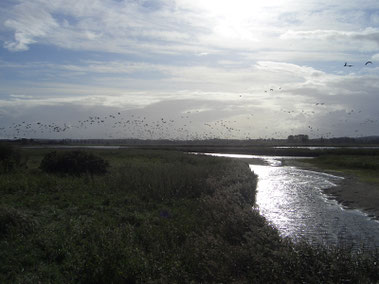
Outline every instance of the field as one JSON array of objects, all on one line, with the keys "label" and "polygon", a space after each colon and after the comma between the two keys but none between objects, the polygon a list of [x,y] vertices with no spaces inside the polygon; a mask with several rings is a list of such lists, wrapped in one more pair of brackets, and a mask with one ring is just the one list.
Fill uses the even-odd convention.
[{"label": "field", "polygon": [[109,172],[102,176],[81,175],[75,176],[48,174],[38,168],[43,156],[52,150],[29,150],[22,151],[23,167],[7,173],[0,174],[0,283],[7,283],[198,283],[247,283],[288,282],[298,283],[355,282],[367,283],[379,281],[378,255],[351,254],[347,248],[333,248],[313,247],[304,243],[294,244],[280,236],[252,206],[255,200],[256,178],[245,163],[229,159],[185,154],[174,151],[130,150],[90,150],[95,154],[107,160],[110,165]]}]

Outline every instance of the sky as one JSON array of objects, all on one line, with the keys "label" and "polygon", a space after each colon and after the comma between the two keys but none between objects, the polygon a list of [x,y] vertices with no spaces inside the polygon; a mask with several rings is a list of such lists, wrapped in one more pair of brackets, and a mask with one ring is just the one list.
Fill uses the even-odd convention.
[{"label": "sky", "polygon": [[375,0],[304,0],[300,1],[284,0],[270,1],[236,0],[0,0],[0,138],[128,138],[151,139],[210,139],[215,138],[234,139],[285,138],[289,135],[306,134],[312,138],[349,136],[354,137],[379,135],[379,2]]}]

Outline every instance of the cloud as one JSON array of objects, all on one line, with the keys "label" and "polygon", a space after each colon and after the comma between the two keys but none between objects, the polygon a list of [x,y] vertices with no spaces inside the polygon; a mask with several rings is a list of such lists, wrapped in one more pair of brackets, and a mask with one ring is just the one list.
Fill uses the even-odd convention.
[{"label": "cloud", "polygon": [[[318,2],[296,3],[290,0],[265,3],[238,0],[237,2],[204,1],[170,0],[152,2],[148,1],[112,1],[88,0],[76,1],[72,0],[60,1],[37,0],[32,2],[20,0],[19,4],[10,7],[7,15],[3,15],[5,28],[14,33],[14,38],[5,40],[4,47],[13,51],[27,50],[30,45],[39,43],[53,45],[70,49],[90,50],[123,53],[151,53],[182,54],[188,52],[196,54],[212,51],[241,49],[253,51],[265,48],[279,50],[278,41],[282,39],[366,40],[378,44],[378,30],[364,25],[363,20],[366,16],[359,5],[344,2],[343,12],[336,6],[322,5]],[[351,31],[352,26],[347,24],[355,14],[361,15],[352,19],[354,24],[363,31]],[[319,29],[324,26],[339,27],[335,30]],[[374,3],[364,5],[365,10],[376,6]],[[303,31],[299,30],[299,25],[309,28]]]},{"label": "cloud", "polygon": [[15,31],[14,40],[5,42],[4,47],[12,51],[23,51],[28,49],[30,44],[36,43],[39,39],[47,37],[58,25],[49,12],[42,8],[30,2],[26,2],[15,6],[11,11],[9,19],[5,20],[4,25],[7,28]]},{"label": "cloud", "polygon": [[300,31],[295,31],[291,30],[281,35],[281,39],[288,39],[309,40],[325,40],[340,41],[344,41],[348,42],[353,40],[356,41],[370,41],[374,42],[379,45],[379,28],[367,28],[363,31],[359,32],[354,32],[334,30],[322,30]]},{"label": "cloud", "polygon": [[[354,135],[359,125],[360,135],[373,135],[379,128],[377,112],[378,104],[376,93],[379,93],[379,84],[375,75],[331,75],[308,66],[302,66],[288,63],[267,61],[258,63],[250,69],[251,77],[245,85],[251,88],[245,92],[225,91],[224,86],[228,84],[239,86],[247,79],[238,77],[247,70],[241,69],[224,71],[214,74],[207,69],[184,69],[180,71],[174,67],[171,71],[176,73],[177,77],[164,82],[186,83],[187,87],[208,73],[212,73],[211,77],[204,77],[207,82],[213,80],[220,82],[224,79],[226,83],[221,85],[217,91],[211,91],[215,86],[212,81],[208,91],[190,89],[158,91],[127,91],[122,88],[113,88],[85,85],[76,85],[49,83],[39,83],[29,87],[27,94],[22,86],[19,90],[12,88],[12,99],[0,99],[0,110],[9,117],[2,122],[9,121],[11,116],[17,114],[25,120],[29,116],[37,117],[37,110],[52,108],[66,109],[69,114],[75,109],[82,111],[69,119],[60,121],[69,124],[75,119],[79,120],[86,116],[100,114],[109,111],[127,111],[151,120],[161,117],[165,119],[177,119],[184,114],[189,116],[188,120],[177,120],[172,131],[165,132],[166,137],[196,137],[205,133],[215,137],[232,137],[236,138],[272,136],[283,137],[292,133],[303,132],[315,137],[321,136],[333,131],[342,135]],[[222,126],[222,121],[228,121],[228,127],[234,128],[233,132],[229,132]],[[100,132],[89,132],[88,136],[95,137],[104,131],[99,129]],[[138,138],[146,138],[149,128],[145,126],[143,134]],[[185,134],[177,131],[179,129],[185,129]],[[45,119],[49,119],[49,115],[44,115]],[[261,81],[260,76],[267,79]],[[159,138],[162,133],[154,137]]]},{"label": "cloud", "polygon": [[15,33],[15,41],[7,41],[4,43],[4,47],[11,51],[24,51],[29,49],[29,45],[36,42],[37,41],[33,40],[31,36],[26,35],[22,33]]},{"label": "cloud", "polygon": [[[0,64],[0,113],[22,117],[41,115],[41,110],[50,108],[79,114],[79,108],[85,114],[120,109],[132,110],[136,113],[177,115],[184,110],[196,113],[191,128],[188,123],[186,135],[196,127],[207,129],[201,122],[218,124],[219,134],[230,135],[216,121],[224,118],[233,121],[234,137],[247,137],[246,132],[257,136],[278,133],[285,135],[294,130],[308,131],[309,124],[324,130],[311,135],[318,135],[334,127],[322,125],[328,119],[345,122],[346,132],[360,121],[377,117],[378,70],[379,52],[379,28],[377,24],[377,2],[372,0],[361,3],[354,1],[300,1],[285,0],[264,2],[239,0],[235,1],[165,0],[161,1],[67,0],[17,0],[0,9],[0,38],[4,47]],[[351,109],[362,110],[353,122]],[[352,68],[343,68],[344,61],[354,64]],[[370,59],[375,63],[369,66],[363,64]],[[252,124],[251,113],[257,120]],[[344,129],[340,123],[335,129]],[[20,53],[11,54],[7,50]],[[52,115],[45,119],[54,119]]]},{"label": "cloud", "polygon": [[114,1],[90,1],[86,0],[80,1],[53,1],[40,0],[31,2],[23,1],[13,7],[4,24],[6,28],[14,32],[14,39],[6,41],[4,47],[13,51],[20,51],[27,50],[32,43],[46,43],[72,49],[103,50],[125,53],[136,51],[136,44],[140,48],[148,50],[150,47],[154,47],[154,43],[164,49],[162,42],[169,42],[174,45],[185,43],[192,38],[191,30],[185,20],[175,16],[175,13],[168,15],[168,11],[165,5],[152,10],[150,5],[145,2],[123,1],[118,3]]}]

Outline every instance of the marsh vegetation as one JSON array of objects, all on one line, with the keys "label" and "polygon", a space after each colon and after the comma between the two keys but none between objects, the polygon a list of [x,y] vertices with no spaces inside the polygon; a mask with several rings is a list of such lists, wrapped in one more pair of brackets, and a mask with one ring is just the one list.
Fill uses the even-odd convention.
[{"label": "marsh vegetation", "polygon": [[[378,256],[358,253],[352,254],[348,249],[316,247],[303,243],[294,244],[289,240],[281,238],[276,230],[256,211],[251,210],[255,200],[256,178],[244,162],[224,158],[192,155],[171,151],[125,150],[90,151],[110,165],[105,175],[93,175],[86,173],[78,175],[64,175],[47,173],[40,168],[41,162],[51,150],[23,150],[22,156],[28,157],[26,167],[16,167],[0,175],[0,283],[36,283],[40,282],[69,283],[220,283],[315,282],[374,282],[379,281]],[[67,150],[57,150],[63,154]]]},{"label": "marsh vegetation", "polygon": [[335,155],[337,154],[322,155],[312,160],[306,161],[321,168],[326,169],[339,171],[357,176],[363,181],[379,184],[379,154],[376,152],[374,152],[370,155],[364,155],[360,154],[356,155]]}]

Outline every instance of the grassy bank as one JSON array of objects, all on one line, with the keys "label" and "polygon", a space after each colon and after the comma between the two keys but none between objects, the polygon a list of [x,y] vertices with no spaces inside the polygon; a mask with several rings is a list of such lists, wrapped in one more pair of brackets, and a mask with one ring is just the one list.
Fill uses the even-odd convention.
[{"label": "grassy bank", "polygon": [[377,257],[358,254],[354,255],[339,249],[315,248],[305,244],[294,244],[279,237],[277,231],[268,225],[263,217],[250,208],[255,200],[256,178],[245,163],[229,159],[191,155],[170,151],[137,151],[123,150],[91,151],[110,161],[110,172],[103,176],[68,177],[43,173],[38,168],[41,159],[48,150],[26,150],[23,155],[28,157],[26,169],[0,175],[0,283],[36,283],[40,282],[69,283],[216,283],[315,282],[374,282],[379,280],[379,270],[376,264]]},{"label": "grassy bank", "polygon": [[351,174],[360,178],[361,181],[374,183],[379,185],[379,154],[369,155],[340,155],[331,154],[327,155],[322,155],[316,158],[311,160],[307,160],[307,163],[309,163],[323,169],[338,171],[348,174]]}]

